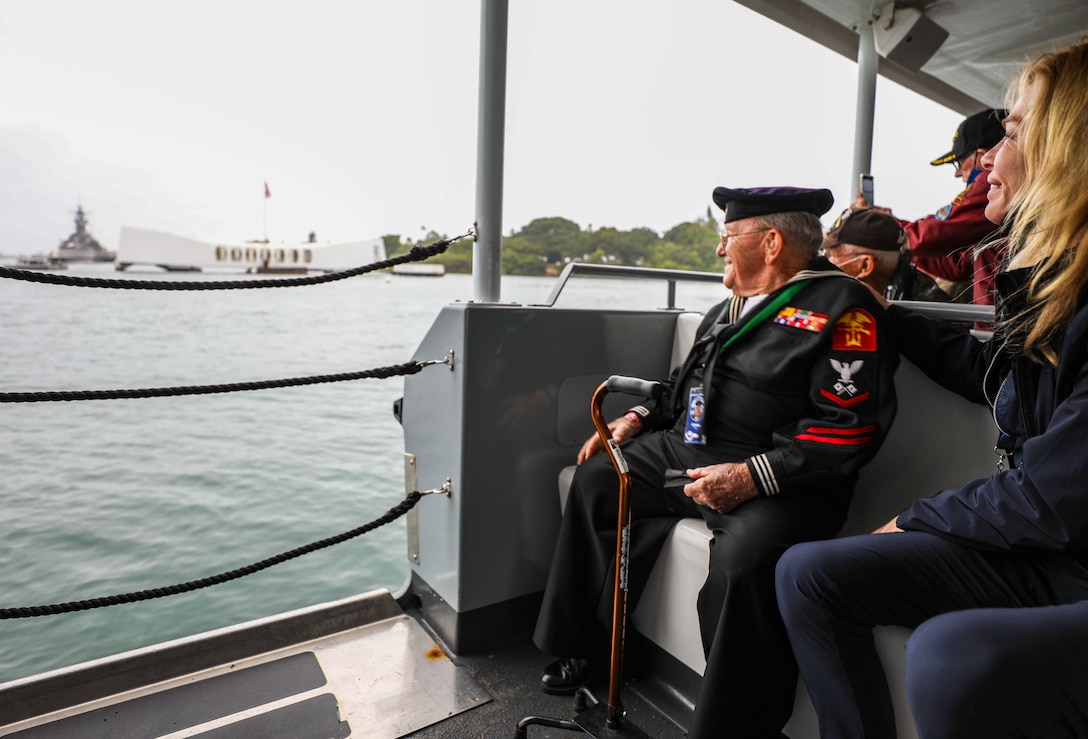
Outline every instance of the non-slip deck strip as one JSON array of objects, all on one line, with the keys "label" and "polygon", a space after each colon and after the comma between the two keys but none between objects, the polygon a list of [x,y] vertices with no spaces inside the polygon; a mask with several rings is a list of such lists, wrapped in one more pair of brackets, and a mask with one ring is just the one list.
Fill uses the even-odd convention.
[{"label": "non-slip deck strip", "polygon": [[[84,739],[112,739],[118,737],[158,737],[319,688],[326,684],[326,678],[313,652],[305,652],[266,663],[190,683],[23,730],[11,735],[8,739],[70,739],[75,736]],[[333,702],[333,716],[336,716],[335,699],[329,695]]]},{"label": "non-slip deck strip", "polygon": [[253,739],[257,737],[264,739],[297,739],[304,737],[315,739],[345,739],[352,734],[348,723],[339,720],[338,702],[333,694],[326,693],[195,735],[191,739]]}]

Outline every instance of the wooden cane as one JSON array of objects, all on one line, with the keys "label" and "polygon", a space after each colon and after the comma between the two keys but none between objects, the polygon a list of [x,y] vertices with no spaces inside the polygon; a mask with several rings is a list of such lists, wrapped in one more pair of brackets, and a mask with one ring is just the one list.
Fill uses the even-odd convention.
[{"label": "wooden cane", "polygon": [[638,395],[652,396],[658,383],[628,377],[612,376],[598,387],[591,400],[591,415],[595,428],[605,447],[619,478],[616,554],[616,566],[612,623],[607,728],[619,729],[623,715],[621,694],[623,653],[625,636],[631,515],[629,495],[630,481],[629,468],[617,442],[613,440],[601,410],[604,398],[611,391],[627,392]]}]

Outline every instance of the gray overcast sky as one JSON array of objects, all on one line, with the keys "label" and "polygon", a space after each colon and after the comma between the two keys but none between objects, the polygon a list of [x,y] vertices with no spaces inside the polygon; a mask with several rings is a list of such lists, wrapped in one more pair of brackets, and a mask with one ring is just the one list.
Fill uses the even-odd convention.
[{"label": "gray overcast sky", "polygon": [[[0,0],[0,254],[49,252],[68,234],[77,202],[90,213],[92,233],[107,247],[115,249],[122,224],[210,240],[234,242],[261,237],[266,207],[268,235],[273,241],[299,242],[313,229],[321,241],[350,241],[392,233],[419,238],[424,227],[451,234],[464,232],[473,221],[480,8],[478,0],[307,0],[188,0],[183,3],[140,0]],[[520,228],[535,217],[564,216],[584,226],[649,227],[659,232],[705,213],[713,186],[830,186],[837,200],[824,225],[849,202],[856,65],[727,0],[510,0],[504,231]],[[877,92],[876,199],[904,217],[920,217],[952,199],[959,189],[949,167],[929,167],[929,160],[947,151],[960,116],[881,79]]]}]

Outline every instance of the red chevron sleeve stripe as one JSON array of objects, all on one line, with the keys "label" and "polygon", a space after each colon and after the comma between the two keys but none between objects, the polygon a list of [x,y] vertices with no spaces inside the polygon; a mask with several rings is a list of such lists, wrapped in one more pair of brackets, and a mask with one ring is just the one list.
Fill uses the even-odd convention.
[{"label": "red chevron sleeve stripe", "polygon": [[871,393],[867,392],[863,393],[853,398],[846,399],[838,397],[838,396],[822,388],[820,392],[824,397],[842,407],[849,407],[868,399]]},{"label": "red chevron sleeve stripe", "polygon": [[853,437],[848,438],[833,436],[824,436],[804,433],[806,434],[798,434],[795,438],[798,440],[810,441],[832,445],[847,446],[856,446],[869,444],[872,440],[872,436]]},{"label": "red chevron sleeve stripe", "polygon": [[866,434],[870,434],[877,429],[875,423],[861,427],[840,429],[841,428],[817,427],[809,427],[804,431],[815,434],[838,435],[844,436]]}]

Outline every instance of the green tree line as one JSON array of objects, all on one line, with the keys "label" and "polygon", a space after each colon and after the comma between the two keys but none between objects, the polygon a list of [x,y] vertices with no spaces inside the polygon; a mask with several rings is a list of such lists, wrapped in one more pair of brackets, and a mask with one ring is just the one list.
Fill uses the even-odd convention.
[{"label": "green tree line", "polygon": [[[714,252],[719,239],[716,224],[708,214],[707,218],[678,224],[662,235],[649,228],[636,228],[626,231],[610,227],[582,229],[577,223],[561,217],[538,218],[518,230],[514,230],[503,239],[502,274],[534,276],[557,274],[570,261],[617,265],[719,272],[722,264]],[[472,239],[464,239],[452,245],[446,252],[426,261],[445,265],[447,273],[471,273]],[[397,234],[383,236],[388,257],[393,257],[406,252],[417,243],[426,244],[447,237],[431,230],[417,242]]]}]

